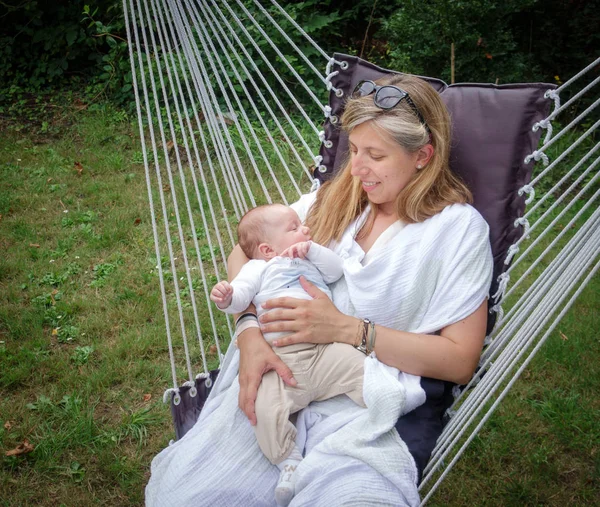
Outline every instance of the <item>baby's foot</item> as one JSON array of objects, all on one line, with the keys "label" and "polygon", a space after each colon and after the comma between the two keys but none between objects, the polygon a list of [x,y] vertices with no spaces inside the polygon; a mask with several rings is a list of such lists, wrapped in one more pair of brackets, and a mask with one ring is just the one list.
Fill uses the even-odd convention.
[{"label": "baby's foot", "polygon": [[275,490],[275,498],[278,506],[286,507],[291,501],[295,493],[295,487],[296,477],[295,472],[298,464],[286,464],[282,468],[277,486]]}]

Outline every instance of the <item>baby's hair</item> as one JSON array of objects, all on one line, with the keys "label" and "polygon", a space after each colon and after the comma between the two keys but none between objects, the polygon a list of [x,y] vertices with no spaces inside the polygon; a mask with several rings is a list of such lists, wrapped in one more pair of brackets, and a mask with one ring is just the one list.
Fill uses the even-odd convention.
[{"label": "baby's hair", "polygon": [[275,224],[268,218],[268,211],[273,210],[278,207],[285,207],[280,204],[269,204],[256,207],[247,212],[241,219],[238,225],[237,231],[238,237],[238,243],[245,255],[250,259],[257,258],[258,254],[258,246],[262,243],[268,240],[270,228]]}]

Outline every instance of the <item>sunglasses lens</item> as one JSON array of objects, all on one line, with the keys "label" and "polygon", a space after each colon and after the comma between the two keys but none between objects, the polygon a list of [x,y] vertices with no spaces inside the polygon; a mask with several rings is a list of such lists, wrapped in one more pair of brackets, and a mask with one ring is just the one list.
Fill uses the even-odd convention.
[{"label": "sunglasses lens", "polygon": [[404,92],[395,87],[389,86],[382,86],[378,91],[375,98],[377,106],[383,109],[390,109],[396,106],[402,99],[406,97],[406,92]]},{"label": "sunglasses lens", "polygon": [[366,96],[372,93],[375,89],[375,84],[370,81],[364,81],[359,83],[355,89],[353,96],[355,98]]}]

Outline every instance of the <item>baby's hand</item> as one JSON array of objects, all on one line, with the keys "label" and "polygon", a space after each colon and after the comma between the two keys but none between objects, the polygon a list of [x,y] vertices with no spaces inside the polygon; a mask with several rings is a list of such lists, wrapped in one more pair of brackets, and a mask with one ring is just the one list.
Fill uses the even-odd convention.
[{"label": "baby's hand", "polygon": [[212,290],[210,295],[210,299],[216,304],[218,308],[222,309],[227,307],[231,304],[233,292],[233,288],[227,281],[223,281],[216,284]]},{"label": "baby's hand", "polygon": [[281,253],[281,256],[284,257],[296,258],[305,259],[308,252],[311,246],[312,242],[310,240],[305,242],[300,242],[293,245],[289,247]]}]

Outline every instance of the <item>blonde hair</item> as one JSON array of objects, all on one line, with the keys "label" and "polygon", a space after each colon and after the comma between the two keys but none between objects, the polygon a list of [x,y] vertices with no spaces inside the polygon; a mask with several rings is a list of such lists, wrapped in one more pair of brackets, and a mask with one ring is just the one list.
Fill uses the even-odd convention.
[{"label": "blonde hair", "polygon": [[271,212],[280,207],[287,208],[281,204],[268,204],[259,206],[250,210],[243,216],[238,224],[237,232],[238,236],[238,243],[245,255],[250,259],[258,258],[258,247],[262,242],[269,241],[271,228],[278,222]]},{"label": "blonde hair", "polygon": [[[406,99],[391,109],[384,110],[375,105],[373,94],[358,98],[350,98],[347,102],[341,120],[343,130],[349,135],[358,125],[369,122],[374,129],[410,153],[414,153],[431,143],[435,151],[424,168],[418,171],[396,197],[396,211],[399,219],[407,223],[421,222],[437,214],[450,204],[472,202],[471,192],[458,177],[451,172],[449,166],[450,136],[450,116],[438,93],[424,80],[408,75],[391,75],[378,80],[377,85],[394,85],[406,90],[428,126],[424,126]],[[351,175],[351,161],[349,156],[342,168],[332,180],[324,184],[317,194],[316,201],[308,215],[306,223],[310,228],[314,242],[325,244],[332,240],[339,240],[348,225],[360,215],[368,204],[368,200],[359,180]],[[374,212],[365,227],[361,230],[360,235],[368,234],[377,211],[377,204],[371,204]]]}]

